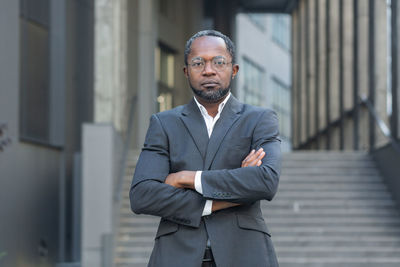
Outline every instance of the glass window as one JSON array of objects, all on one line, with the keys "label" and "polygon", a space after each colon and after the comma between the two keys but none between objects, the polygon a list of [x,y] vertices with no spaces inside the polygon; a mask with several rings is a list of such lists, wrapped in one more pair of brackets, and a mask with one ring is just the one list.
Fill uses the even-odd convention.
[{"label": "glass window", "polygon": [[266,27],[266,16],[265,14],[249,13],[248,16],[250,20],[256,27],[262,31],[265,31]]},{"label": "glass window", "polygon": [[175,56],[172,50],[160,44],[156,49],[155,54],[155,71],[156,77],[158,84],[158,95],[157,99],[158,105],[158,111],[162,111],[167,110],[172,108],[173,104],[173,99],[172,95],[175,84],[174,76]]},{"label": "glass window", "polygon": [[272,39],[282,47],[287,50],[290,50],[290,17],[287,15],[272,15]]},{"label": "glass window", "polygon": [[291,99],[290,88],[280,81],[276,77],[272,77],[272,107],[277,113],[279,119],[280,135],[285,139],[289,140],[291,136],[291,123],[290,119],[291,113]]},{"label": "glass window", "polygon": [[244,98],[244,102],[248,104],[255,105],[262,105],[263,101],[263,95],[262,88],[264,72],[262,68],[255,63],[246,58],[243,58],[243,62],[244,84],[243,88]]},{"label": "glass window", "polygon": [[20,11],[20,25],[21,29],[20,48],[21,52],[20,63],[20,93],[21,97],[20,112],[20,134],[21,138],[39,142],[50,143],[49,136],[50,127],[49,118],[50,97],[49,86],[49,0],[43,0],[35,1],[21,0]]}]

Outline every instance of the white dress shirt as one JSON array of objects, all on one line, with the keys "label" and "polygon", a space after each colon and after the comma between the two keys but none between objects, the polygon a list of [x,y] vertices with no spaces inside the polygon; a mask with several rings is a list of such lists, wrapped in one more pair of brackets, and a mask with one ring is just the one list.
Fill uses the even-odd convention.
[{"label": "white dress shirt", "polygon": [[[207,111],[205,107],[199,103],[195,97],[194,98],[195,101],[198,106],[206,124],[209,139],[211,135],[216,122],[217,122],[225,105],[229,99],[231,95],[230,91],[228,95],[223,102],[221,102],[218,108],[218,112],[216,116],[214,117],[210,116]],[[196,171],[194,185],[195,183],[195,189],[198,193],[202,194],[203,193],[201,180],[201,175],[202,171]],[[212,200],[206,200],[206,202],[203,211],[202,216],[210,215],[212,212]]]}]

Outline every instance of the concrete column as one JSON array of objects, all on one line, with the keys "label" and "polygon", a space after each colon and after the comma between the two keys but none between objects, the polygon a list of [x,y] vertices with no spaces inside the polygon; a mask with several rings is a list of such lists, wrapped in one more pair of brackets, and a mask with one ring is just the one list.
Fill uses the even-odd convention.
[{"label": "concrete column", "polygon": [[111,122],[119,132],[126,130],[128,109],[127,104],[128,95],[127,90],[127,16],[127,0],[95,0],[95,50],[94,99],[94,122]]},{"label": "concrete column", "polygon": [[297,111],[298,109],[298,77],[299,73],[298,64],[299,59],[298,46],[298,34],[296,30],[299,22],[298,9],[295,9],[292,14],[292,56],[293,54],[292,61],[292,94],[291,98],[292,110],[292,142],[294,148],[298,147],[299,143],[299,136],[298,129],[297,124],[298,126],[299,115]]},{"label": "concrete column", "polygon": [[[387,112],[387,49],[388,45],[387,34],[387,17],[386,0],[378,0],[374,2],[375,18],[375,39],[374,37],[375,48],[375,107],[380,118],[384,121],[387,126],[389,123]],[[378,148],[388,143],[387,139],[381,132],[375,121],[374,120],[375,130],[375,148]]]},{"label": "concrete column", "polygon": [[[344,26],[343,35],[343,53],[344,57],[343,68],[343,80],[344,89],[343,87],[344,103],[344,111],[351,110],[353,106],[353,76],[354,78],[353,69],[353,18],[353,1],[343,1],[343,28]],[[353,150],[353,123],[346,120],[344,126],[344,150]]]},{"label": "concrete column", "polygon": [[301,25],[300,49],[299,53],[301,54],[300,61],[300,81],[301,85],[300,86],[301,90],[300,95],[301,106],[300,119],[301,127],[300,138],[300,142],[302,143],[306,142],[307,138],[306,119],[307,121],[306,114],[306,102],[307,104],[306,95],[306,74],[307,76],[306,67],[306,49],[305,34],[306,24],[307,20],[305,12],[306,4],[304,0],[299,3],[299,18]]},{"label": "concrete column", "polygon": [[310,136],[315,136],[316,132],[317,133],[315,125],[315,101],[316,103],[315,94],[315,78],[316,80],[315,59],[316,56],[315,51],[316,50],[315,43],[315,0],[311,0],[313,1],[308,1],[308,7],[307,5],[308,11],[309,16],[307,20],[308,27],[309,49],[308,79],[309,79],[308,86],[309,84],[309,117],[308,117],[310,128],[309,130]]},{"label": "concrete column", "polygon": [[115,214],[113,211],[114,178],[117,177],[117,169],[119,165],[117,163],[121,143],[119,138],[111,124],[83,124],[82,145],[82,187],[81,242],[81,258],[82,266],[89,267],[94,267],[111,266],[112,258],[112,239],[114,226],[113,221]]},{"label": "concrete column", "polygon": [[[318,51],[319,51],[319,67],[320,65],[319,74],[319,99],[317,100],[320,103],[318,112],[319,116],[319,130],[323,129],[327,126],[326,117],[325,99],[326,91],[325,89],[327,84],[326,81],[326,61],[327,57],[326,46],[326,37],[325,33],[326,29],[326,15],[325,8],[327,0],[320,0],[319,3],[319,37],[320,39]],[[326,143],[321,141],[321,148],[323,148]]]},{"label": "concrete column", "polygon": [[[339,37],[339,1],[328,1],[329,7],[329,18],[330,22],[329,24],[330,28],[329,32],[330,36],[330,49],[328,52],[330,67],[329,71],[330,79],[329,77],[330,85],[329,93],[330,111],[329,109],[331,123],[339,118],[340,114],[339,81]],[[331,128],[330,143],[330,148],[333,150],[338,150],[340,147],[340,132],[338,128]]]},{"label": "concrete column", "polygon": [[[359,38],[358,55],[358,71],[359,69],[358,76],[359,93],[368,96],[368,0],[358,0],[359,7],[358,12]],[[369,127],[368,118],[368,111],[365,109],[360,109],[359,118],[359,149],[364,150],[368,149],[369,139],[369,135],[368,131]]]},{"label": "concrete column", "polygon": [[330,103],[330,114],[331,122],[339,118],[340,113],[339,104],[339,37],[339,1],[328,1],[329,6],[330,34],[330,51],[328,51],[328,55],[330,59],[330,97],[329,95]]},{"label": "concrete column", "polygon": [[140,148],[143,144],[148,126],[150,115],[156,112],[156,101],[157,85],[155,79],[155,60],[154,55],[157,39],[157,5],[155,0],[138,0],[138,26],[139,30],[138,35],[138,60],[139,64],[137,69],[138,73],[138,116],[137,143]]}]

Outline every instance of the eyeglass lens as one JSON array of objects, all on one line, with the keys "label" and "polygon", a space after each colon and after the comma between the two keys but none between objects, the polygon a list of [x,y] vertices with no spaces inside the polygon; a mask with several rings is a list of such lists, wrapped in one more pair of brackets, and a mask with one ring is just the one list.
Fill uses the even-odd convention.
[{"label": "eyeglass lens", "polygon": [[[225,58],[221,56],[216,56],[218,57],[214,57],[211,62],[214,69],[219,71],[224,69],[228,63],[227,63]],[[190,64],[192,68],[193,69],[197,71],[203,71],[205,67],[206,61],[202,58],[193,58],[191,64]]]}]

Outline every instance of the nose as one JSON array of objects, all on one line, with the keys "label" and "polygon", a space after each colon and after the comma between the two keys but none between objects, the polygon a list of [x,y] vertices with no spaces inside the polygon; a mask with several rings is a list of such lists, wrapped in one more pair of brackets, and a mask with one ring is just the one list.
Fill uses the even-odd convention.
[{"label": "nose", "polygon": [[206,61],[205,64],[204,69],[202,74],[206,76],[215,75],[215,71],[213,67],[212,66],[212,62],[210,61]]}]

